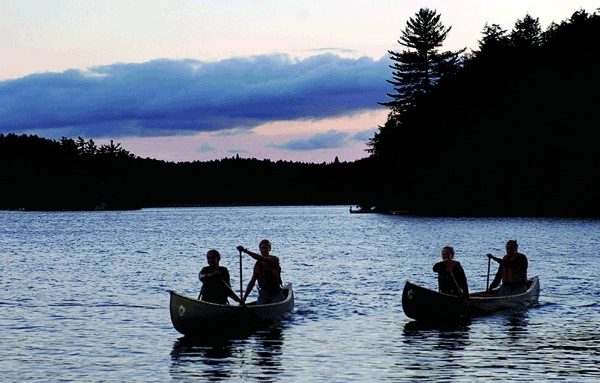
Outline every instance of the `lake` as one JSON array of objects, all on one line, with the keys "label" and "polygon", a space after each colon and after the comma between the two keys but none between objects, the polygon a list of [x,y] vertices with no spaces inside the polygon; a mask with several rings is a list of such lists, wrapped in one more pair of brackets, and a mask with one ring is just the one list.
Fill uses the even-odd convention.
[{"label": "lake", "polygon": [[[600,274],[597,268],[600,250],[600,220],[521,218],[434,218],[372,214],[350,214],[347,206],[312,206],[304,207],[222,207],[145,209],[137,211],[73,212],[24,212],[0,211],[0,382],[101,381],[161,382],[176,381],[341,382],[508,381],[562,380],[583,382],[600,380]],[[273,243],[272,254],[281,257],[283,281],[294,285],[296,304],[292,317],[277,325],[245,335],[207,341],[189,340],[174,330],[169,317],[169,289],[194,297],[199,293],[198,271],[206,264],[206,252],[214,247],[222,253],[221,265],[230,269],[233,288],[239,292],[239,254],[234,247],[240,244],[257,252],[259,241],[265,237]],[[436,290],[438,282],[431,266],[441,260],[440,249],[451,244],[466,273],[471,292],[486,289],[488,264],[486,253],[503,256],[506,240],[515,238],[529,261],[529,276],[539,275],[541,284],[540,307],[475,319],[467,326],[452,328],[430,328],[418,325],[404,315],[401,303],[402,290],[407,279]],[[253,260],[244,254],[242,271],[244,289],[251,275]]]}]

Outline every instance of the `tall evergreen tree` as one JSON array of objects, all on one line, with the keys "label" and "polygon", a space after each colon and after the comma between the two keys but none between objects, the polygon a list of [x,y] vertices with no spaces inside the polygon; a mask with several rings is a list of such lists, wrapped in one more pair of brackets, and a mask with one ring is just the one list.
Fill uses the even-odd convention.
[{"label": "tall evergreen tree", "polygon": [[423,8],[413,17],[408,20],[398,42],[407,49],[401,52],[388,51],[393,62],[390,66],[392,70],[392,80],[386,80],[394,86],[395,93],[386,94],[393,100],[379,104],[390,108],[387,121],[367,144],[369,147],[366,151],[372,156],[392,158],[398,155],[398,151],[402,151],[406,144],[402,142],[406,137],[402,130],[404,113],[412,109],[418,104],[420,98],[429,92],[446,75],[457,72],[461,66],[461,55],[465,49],[455,52],[448,51],[440,53],[438,49],[443,43],[452,27],[446,28],[440,20],[441,16],[434,10]]},{"label": "tall evergreen tree", "polygon": [[518,48],[528,48],[540,46],[542,42],[542,29],[538,18],[534,18],[527,13],[523,19],[516,22],[512,32],[510,34],[510,38],[512,45]]},{"label": "tall evergreen tree", "polygon": [[507,35],[507,31],[501,28],[500,24],[494,24],[490,25],[486,23],[482,32],[483,38],[478,41],[479,47],[480,52],[491,51],[496,51],[499,49],[505,48],[509,44],[509,40]]},{"label": "tall evergreen tree", "polygon": [[440,53],[438,49],[443,43],[452,27],[446,28],[440,20],[441,16],[436,11],[425,8],[421,8],[413,18],[409,18],[406,24],[406,28],[402,30],[398,43],[407,48],[401,52],[388,51],[393,62],[390,66],[392,70],[392,80],[387,80],[394,88],[395,93],[387,93],[393,101],[378,103],[391,108],[390,119],[400,114],[416,102],[419,96],[428,92],[439,80],[443,75],[456,71],[460,65],[459,55],[465,50],[454,52],[449,51]]}]

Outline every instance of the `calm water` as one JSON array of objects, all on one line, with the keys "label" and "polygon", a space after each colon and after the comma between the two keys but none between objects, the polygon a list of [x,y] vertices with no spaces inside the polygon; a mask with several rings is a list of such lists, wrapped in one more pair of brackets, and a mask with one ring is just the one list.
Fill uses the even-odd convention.
[{"label": "calm water", "polygon": [[[550,380],[593,381],[600,379],[600,276],[598,265],[600,246],[600,220],[502,219],[458,219],[349,214],[347,205],[322,207],[267,207],[156,209],[127,212],[0,212],[0,381],[130,381],[134,382],[203,381],[315,382],[530,381]],[[239,290],[239,255],[234,247],[239,244],[255,249],[262,238],[271,239],[274,254],[282,258],[283,280],[294,285],[297,306],[291,318],[282,324],[238,338],[193,343],[174,330],[169,319],[169,288],[196,297],[200,286],[196,276],[209,248],[221,250],[222,264],[230,269],[234,289]],[[530,262],[529,274],[541,276],[540,306],[521,313],[506,313],[475,320],[467,327],[448,329],[418,327],[403,314],[400,295],[407,279],[436,289],[436,275],[430,270],[444,244],[454,245],[473,291],[486,288],[488,251],[500,256],[507,239],[516,238]],[[242,273],[245,287],[251,273],[252,260],[245,255]]]}]

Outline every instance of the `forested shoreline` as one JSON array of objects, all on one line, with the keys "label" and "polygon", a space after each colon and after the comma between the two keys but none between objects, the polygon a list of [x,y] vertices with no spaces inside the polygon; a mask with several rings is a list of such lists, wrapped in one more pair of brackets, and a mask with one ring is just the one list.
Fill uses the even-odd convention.
[{"label": "forested shoreline", "polygon": [[369,190],[361,190],[367,186],[353,181],[353,175],[368,172],[368,159],[351,163],[316,164],[250,159],[243,159],[238,156],[214,161],[177,163],[147,158],[143,160],[115,144],[94,149],[93,141],[75,141],[67,138],[57,141],[33,136],[9,134],[0,136],[0,167],[5,185],[0,192],[0,209],[46,210],[70,210],[137,209],[147,207],[226,205],[325,205],[358,203]]},{"label": "forested shoreline", "polygon": [[[594,113],[600,103],[599,15],[578,11],[569,18],[542,31],[535,19],[528,15],[509,33],[497,25],[485,26],[478,50],[469,53],[441,54],[453,66],[442,68],[438,79],[429,87],[395,95],[393,102],[383,103],[391,109],[389,118],[370,141],[369,157],[358,161],[315,164],[251,159],[235,157],[212,161],[176,163],[138,157],[116,144],[96,147],[92,140],[63,138],[57,141],[30,135],[0,134],[0,169],[3,181],[0,191],[0,209],[43,210],[139,209],[149,207],[227,205],[347,205],[376,206],[380,211],[407,210],[412,214],[439,216],[505,216],[600,217],[599,186],[600,153],[595,140],[598,116]],[[401,72],[405,67],[394,67],[397,89],[408,89]],[[412,59],[407,55],[397,54],[398,61]]]}]

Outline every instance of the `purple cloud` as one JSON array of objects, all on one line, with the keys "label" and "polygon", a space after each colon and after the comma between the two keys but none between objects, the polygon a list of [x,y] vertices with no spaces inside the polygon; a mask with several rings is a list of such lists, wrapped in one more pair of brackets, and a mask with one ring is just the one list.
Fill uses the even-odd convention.
[{"label": "purple cloud", "polygon": [[[333,54],[323,54],[296,61],[283,53],[230,59],[214,62],[161,59],[139,64],[117,64],[93,67],[86,70],[70,70],[60,73],[42,73],[0,82],[0,133],[34,133],[46,136],[123,137],[188,134],[205,131],[216,131],[237,128],[249,129],[266,122],[301,119],[317,119],[355,114],[365,110],[378,108],[377,102],[384,100],[390,89],[386,80],[389,76],[388,59],[375,60],[365,57],[355,59],[343,58]],[[313,145],[325,144],[328,138],[317,135],[312,140]],[[328,135],[329,140],[343,140],[342,133]],[[289,142],[290,146],[302,146],[301,142]]]}]

